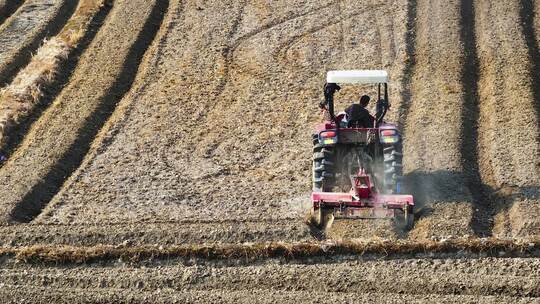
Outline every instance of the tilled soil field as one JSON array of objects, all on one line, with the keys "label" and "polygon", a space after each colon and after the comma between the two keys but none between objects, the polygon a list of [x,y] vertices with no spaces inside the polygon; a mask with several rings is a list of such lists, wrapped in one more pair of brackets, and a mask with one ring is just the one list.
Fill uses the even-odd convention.
[{"label": "tilled soil field", "polygon": [[[8,160],[0,164],[0,248],[25,248],[29,246],[143,246],[255,244],[299,244],[331,240],[400,240],[413,244],[431,240],[497,238],[534,245],[540,234],[540,1],[526,0],[497,1],[359,0],[328,1],[310,0],[279,1],[117,0],[107,2],[89,27],[80,47],[64,62],[52,87],[44,88],[42,108],[12,137],[21,139],[7,152]],[[518,257],[505,257],[505,251],[469,257],[465,250],[434,256],[426,255],[391,258],[380,253],[373,257],[345,259],[338,253],[328,258],[290,258],[290,252],[283,252],[283,258],[262,257],[253,261],[235,260],[220,262],[196,259],[183,261],[160,257],[138,262],[102,260],[51,265],[7,255],[0,259],[0,296],[13,302],[157,302],[312,302],[316,298],[320,302],[540,302],[538,250],[529,251]],[[404,135],[404,167],[406,190],[415,196],[417,219],[411,231],[397,230],[392,221],[337,220],[325,233],[311,226],[308,219],[311,184],[311,128],[322,119],[318,107],[326,71],[333,69],[387,69],[390,75],[392,109],[386,119],[399,123]],[[43,38],[55,36],[77,8],[78,1],[0,1],[0,84],[7,84],[30,60]],[[336,96],[340,110],[370,89],[345,87]],[[479,252],[490,250],[487,240]],[[45,252],[39,261],[48,260]]]},{"label": "tilled soil field", "polygon": [[[139,37],[148,38],[143,36],[147,32],[141,32],[145,23],[137,21],[147,19],[155,7],[154,3],[130,1],[126,2],[116,1],[117,9],[112,12],[103,29],[97,35],[82,57],[68,84],[54,102],[33,126],[19,147],[8,162],[2,168],[2,186],[0,190],[3,198],[2,205],[8,211],[6,220],[28,221],[32,215],[40,212],[42,200],[54,193],[56,188],[61,185],[65,174],[80,161],[91,142],[92,137],[96,134],[118,99],[118,95],[129,89],[129,79],[134,77],[137,61],[145,50],[140,44]],[[23,170],[27,167],[35,168],[30,171]],[[71,126],[66,131],[66,125]],[[15,183],[19,187],[12,187]]]},{"label": "tilled soil field", "polygon": [[[479,78],[478,87],[479,115],[478,124],[481,131],[478,138],[478,154],[480,174],[486,186],[490,188],[489,194],[500,212],[496,215],[495,234],[518,236],[540,233],[540,224],[535,218],[539,210],[540,196],[540,170],[539,121],[538,104],[539,100],[536,65],[538,49],[533,29],[533,7],[524,3],[520,6],[517,2],[503,5],[481,1],[476,9],[476,28],[478,40]],[[504,12],[505,18],[492,18]],[[508,36],[514,37],[509,41]]]},{"label": "tilled soil field", "polygon": [[[462,110],[464,106],[464,87],[460,78],[463,72],[464,56],[461,44],[460,29],[462,25],[460,12],[461,3],[457,1],[418,1],[416,7],[415,60],[411,78],[411,95],[403,111],[403,118],[405,131],[404,152],[404,168],[411,179],[412,188],[420,194],[415,198],[427,209],[426,216],[417,221],[414,230],[410,232],[411,237],[420,238],[433,237],[446,237],[454,235],[472,235],[474,232],[471,225],[473,199],[465,178],[461,145],[464,138]],[[433,20],[445,20],[445,22],[433,22]]]},{"label": "tilled soil field", "polygon": [[[111,300],[123,303],[184,303],[189,302],[222,303],[243,303],[254,302],[269,303],[282,302],[319,303],[344,302],[382,302],[386,303],[419,302],[434,302],[449,303],[457,301],[467,303],[538,303],[540,280],[537,270],[540,266],[540,259],[483,258],[479,259],[444,259],[379,261],[373,260],[300,263],[290,262],[283,264],[279,260],[253,265],[186,264],[173,261],[132,266],[120,262],[110,265],[94,265],[90,267],[71,267],[65,268],[6,265],[1,271],[2,282],[0,296],[11,299],[8,303],[13,303],[37,297],[60,303],[75,301],[83,303],[105,303]],[[32,286],[25,295],[17,291],[21,284]]]},{"label": "tilled soil field", "polygon": [[[393,28],[405,25],[391,21],[392,16],[382,16],[378,23],[375,18],[384,7],[384,2],[365,3],[373,14],[368,14],[366,8],[354,8],[353,2],[339,4],[347,9],[341,13],[333,11],[337,6],[314,2],[307,5],[302,2],[294,5],[276,2],[261,7],[255,3],[224,4],[223,9],[216,9],[216,28],[206,27],[193,31],[187,28],[207,23],[206,18],[214,18],[211,14],[191,3],[175,6],[168,23],[177,25],[160,33],[163,45],[151,59],[146,73],[120,105],[120,113],[102,135],[107,138],[86,161],[36,222],[69,223],[83,224],[90,221],[127,222],[142,218],[175,221],[259,220],[272,231],[273,222],[267,219],[290,220],[290,238],[297,239],[296,233],[306,234],[305,203],[309,201],[309,144],[310,128],[319,118],[313,101],[318,99],[321,72],[330,68],[345,68],[360,56],[372,68],[404,61],[404,49],[395,49],[404,42],[382,41],[383,37],[393,39]],[[406,19],[406,2],[396,2],[396,18]],[[321,55],[311,53],[327,50],[336,53],[328,56],[328,62],[316,62]],[[372,18],[377,28],[359,25],[362,18]],[[185,58],[185,67],[178,69],[178,57]],[[334,19],[343,14],[344,24],[335,24]],[[198,55],[203,44],[208,56]],[[362,37],[343,33],[366,32]],[[333,43],[342,44],[341,49],[334,49]],[[93,205],[87,209],[87,200],[93,200]],[[275,89],[259,89],[269,84]],[[218,36],[208,41],[210,33]],[[369,50],[360,53],[359,48]],[[99,213],[88,217],[88,213]]]}]

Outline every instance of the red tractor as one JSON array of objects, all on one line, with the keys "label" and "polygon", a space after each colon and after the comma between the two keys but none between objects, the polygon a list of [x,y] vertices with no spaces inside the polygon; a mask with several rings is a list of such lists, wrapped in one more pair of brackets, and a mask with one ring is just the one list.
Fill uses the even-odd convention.
[{"label": "red tractor", "polygon": [[[390,106],[388,99],[388,75],[386,71],[366,70],[351,70],[347,71],[328,71],[325,89],[325,100],[320,105],[325,111],[325,120],[317,125],[313,138],[313,178],[312,209],[314,223],[325,230],[335,218],[385,219],[392,218],[400,229],[410,229],[414,221],[413,209],[414,203],[412,195],[401,194],[402,164],[402,143],[400,133],[396,125],[384,122],[384,118]],[[371,126],[360,126],[350,122],[346,113],[334,114],[334,93],[340,88],[337,84],[377,84],[377,112]]]}]

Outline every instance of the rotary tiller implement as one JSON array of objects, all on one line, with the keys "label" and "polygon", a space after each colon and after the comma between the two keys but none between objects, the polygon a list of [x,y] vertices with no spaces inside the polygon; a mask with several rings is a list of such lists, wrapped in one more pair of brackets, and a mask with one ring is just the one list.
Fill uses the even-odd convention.
[{"label": "rotary tiller implement", "polygon": [[357,174],[352,177],[353,185],[349,192],[313,192],[311,196],[313,207],[315,217],[318,225],[324,227],[334,218],[359,219],[395,219],[398,226],[402,228],[408,228],[412,225],[413,217],[412,213],[414,204],[412,195],[382,194],[377,193],[373,184],[369,176],[361,170]]}]

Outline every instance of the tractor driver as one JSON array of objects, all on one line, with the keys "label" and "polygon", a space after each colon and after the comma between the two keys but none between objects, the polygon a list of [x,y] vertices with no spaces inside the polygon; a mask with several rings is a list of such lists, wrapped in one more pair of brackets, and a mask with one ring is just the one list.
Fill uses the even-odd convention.
[{"label": "tractor driver", "polygon": [[366,108],[369,103],[370,99],[368,95],[361,96],[359,104],[353,104],[346,108],[345,111],[347,115],[348,119],[348,127],[369,128],[373,128],[375,119],[369,112]]}]

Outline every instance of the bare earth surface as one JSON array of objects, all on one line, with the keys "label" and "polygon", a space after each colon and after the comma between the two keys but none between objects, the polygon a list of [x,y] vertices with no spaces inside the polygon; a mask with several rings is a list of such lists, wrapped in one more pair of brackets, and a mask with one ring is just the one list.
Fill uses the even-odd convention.
[{"label": "bare earth surface", "polygon": [[[460,78],[463,71],[464,56],[460,40],[460,1],[418,1],[416,8],[417,22],[415,49],[415,63],[412,76],[411,95],[403,112],[405,129],[404,156],[405,173],[409,176],[413,189],[420,194],[416,197],[421,206],[428,210],[426,216],[417,221],[414,229],[409,233],[412,238],[446,237],[456,235],[460,236],[473,234],[471,223],[472,219],[472,196],[464,175],[463,157],[460,144],[463,140],[463,86]],[[432,20],[447,20],[444,22],[436,22]]]},{"label": "bare earth surface", "polygon": [[[13,299],[9,303],[16,303],[25,299],[41,298],[61,303],[80,301],[84,303],[104,303],[111,300],[124,303],[173,303],[195,302],[206,303],[248,303],[258,302],[265,303],[288,302],[312,303],[316,300],[325,303],[337,302],[392,303],[404,302],[423,303],[443,302],[486,303],[537,303],[540,292],[539,259],[526,259],[485,258],[481,259],[453,259],[357,261],[318,263],[299,263],[293,262],[285,264],[277,260],[255,265],[221,265],[204,264],[186,265],[173,261],[133,266],[126,265],[120,262],[113,265],[98,265],[66,268],[7,265],[0,271],[1,282],[0,297]],[[20,289],[21,284],[32,287],[23,293]]]},{"label": "bare earth surface", "polygon": [[[86,223],[90,221],[123,222],[149,218],[173,221],[216,220],[259,220],[272,231],[270,219],[290,219],[290,239],[297,239],[296,232],[305,233],[305,203],[309,198],[309,143],[310,126],[320,118],[313,103],[320,88],[320,76],[329,68],[344,68],[362,56],[370,69],[403,63],[404,50],[397,49],[399,40],[382,43],[380,31],[393,34],[395,26],[404,30],[404,25],[386,15],[375,30],[357,21],[363,18],[375,18],[384,7],[384,2],[365,3],[376,16],[371,16],[362,9],[346,2],[340,4],[341,13],[331,6],[316,2],[307,5],[276,2],[263,5],[250,3],[224,4],[222,9],[197,9],[197,4],[189,3],[174,6],[167,23],[176,25],[160,33],[162,46],[151,59],[146,74],[119,106],[124,112],[107,131],[105,140],[94,157],[89,157],[75,175],[55,198],[38,221],[58,223]],[[405,19],[405,4],[395,2],[396,18]],[[209,17],[217,27],[205,26],[197,30],[187,30],[207,23]],[[326,52],[333,52],[324,63],[317,59]],[[332,20],[343,15],[343,25]],[[199,56],[200,48],[206,49],[206,56]],[[340,50],[333,47],[336,43],[341,45]]]},{"label": "bare earth surface", "polygon": [[[216,1],[115,0],[102,11],[104,21],[89,27],[98,30],[66,76],[67,82],[34,122],[17,136],[23,139],[0,167],[0,247],[16,248],[41,244],[49,246],[154,246],[208,244],[240,244],[317,242],[323,239],[404,239],[414,242],[436,239],[494,237],[531,242],[540,235],[540,0],[487,1],[371,0]],[[90,303],[178,303],[385,302],[540,303],[540,262],[537,252],[520,258],[472,256],[459,251],[440,256],[393,258],[386,256],[349,260],[338,255],[328,258],[291,260],[284,251],[282,259],[261,258],[258,262],[156,259],[136,263],[101,261],[60,265],[38,264],[7,255],[0,258],[0,299],[19,302]],[[404,136],[404,166],[406,189],[416,197],[416,220],[412,231],[399,231],[391,221],[336,221],[324,234],[307,224],[311,186],[311,127],[321,119],[318,104],[327,69],[387,69],[391,77],[391,111],[386,119],[400,123]],[[0,1],[0,21],[10,2],[12,6],[0,28],[0,84],[6,82],[26,63],[43,38],[56,34],[70,16],[78,1]],[[369,89],[344,87],[336,96],[341,109]]]},{"label": "bare earth surface", "polygon": [[[520,24],[519,19],[520,14],[534,14],[526,8],[520,7],[518,2],[513,2],[503,5],[486,1],[480,1],[476,11],[480,66],[479,98],[480,104],[479,124],[482,129],[479,139],[479,156],[482,179],[493,189],[501,214],[497,215],[498,220],[496,234],[515,236],[520,236],[540,233],[540,223],[537,216],[540,206],[540,140],[540,115],[538,111],[539,94],[534,73],[534,62],[531,62],[531,54],[539,51],[527,49],[527,39],[534,39],[534,33],[527,30],[527,25]],[[492,18],[504,11],[504,18]],[[508,35],[514,39],[508,40]]]},{"label": "bare earth surface", "polygon": [[204,222],[199,221],[189,222],[134,222],[91,224],[41,224],[6,226],[0,226],[0,243],[12,246],[27,246],[35,244],[62,244],[91,246],[97,244],[111,244],[116,245],[125,244],[138,245],[151,244],[163,245],[182,244],[188,242],[207,243],[268,242],[272,241],[277,242],[285,240],[294,242],[301,241],[314,240],[311,231],[305,222],[300,219],[281,219],[264,221],[258,220],[252,221],[248,220],[244,221],[226,220],[218,222],[214,221]]},{"label": "bare earth surface", "polygon": [[431,294],[427,295],[416,295],[368,293],[363,294],[353,293],[314,292],[292,291],[283,292],[254,290],[242,291],[159,291],[148,292],[133,290],[120,290],[80,289],[76,290],[68,289],[54,290],[30,287],[24,295],[11,293],[12,288],[6,288],[5,294],[10,296],[11,302],[6,303],[16,303],[40,296],[45,301],[53,301],[57,303],[97,303],[108,303],[112,301],[116,303],[165,303],[253,303],[254,299],[259,303],[312,303],[314,297],[320,303],[333,303],[337,302],[352,303],[431,303],[435,302],[440,303],[535,303],[535,299],[518,297],[484,296],[444,296]]},{"label": "bare earth surface", "polygon": [[[90,145],[87,139],[97,132],[96,128],[103,119],[99,117],[114,105],[118,94],[127,88],[128,83],[114,83],[117,78],[125,81],[127,74],[134,71],[130,67],[124,68],[126,60],[128,64],[135,59],[130,49],[135,43],[144,24],[138,21],[146,19],[154,6],[152,2],[142,1],[117,1],[115,10],[111,12],[108,20],[80,60],[78,66],[69,83],[55,101],[33,126],[19,148],[2,168],[0,192],[3,198],[0,208],[6,208],[5,222],[13,218],[25,222],[27,214],[32,214],[33,210],[39,210],[42,197],[54,192],[63,175],[78,158],[82,158],[85,145]],[[30,172],[22,168],[33,168]],[[69,131],[65,130],[66,125],[70,126]]]}]

